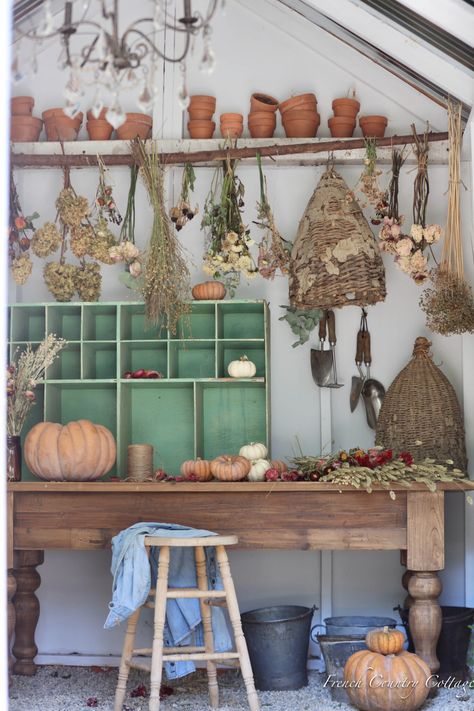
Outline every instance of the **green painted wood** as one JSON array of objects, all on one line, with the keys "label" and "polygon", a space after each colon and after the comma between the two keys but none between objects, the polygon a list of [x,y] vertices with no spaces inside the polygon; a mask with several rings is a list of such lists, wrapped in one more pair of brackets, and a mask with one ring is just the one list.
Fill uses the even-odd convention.
[{"label": "green painted wood", "polygon": [[[48,370],[44,385],[38,385],[37,403],[30,414],[22,436],[37,422],[44,420],[66,423],[74,419],[86,418],[109,427],[117,440],[117,462],[115,471],[126,477],[127,448],[130,443],[150,442],[155,448],[155,467],[163,466],[169,473],[178,474],[182,460],[198,456],[209,458],[221,453],[235,453],[246,441],[270,441],[269,390],[269,312],[266,302],[248,300],[190,302],[190,313],[181,320],[174,336],[162,328],[146,329],[143,302],[14,304],[9,311],[9,351],[25,347],[27,342],[39,342],[49,331],[69,341],[58,359]],[[257,364],[257,376],[252,379],[230,379],[227,372],[228,362],[245,354]],[[123,372],[139,368],[159,370],[167,377],[161,380],[125,380]],[[23,467],[24,478],[31,481],[32,475]]]}]

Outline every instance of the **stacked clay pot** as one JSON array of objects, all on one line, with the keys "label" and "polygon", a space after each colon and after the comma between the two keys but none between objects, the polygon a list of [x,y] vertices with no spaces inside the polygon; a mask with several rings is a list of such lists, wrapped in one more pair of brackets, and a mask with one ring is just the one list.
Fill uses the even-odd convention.
[{"label": "stacked clay pot", "polygon": [[138,137],[145,141],[150,136],[152,127],[152,117],[146,114],[140,113],[126,113],[126,121],[116,129],[116,135],[119,140],[132,140],[138,136]]},{"label": "stacked clay pot", "polygon": [[278,100],[271,96],[260,93],[255,93],[251,95],[250,112],[248,116],[248,126],[250,134],[253,138],[269,138],[273,136],[276,125],[276,111],[278,107]]},{"label": "stacked clay pot", "polygon": [[352,137],[356,124],[356,118],[357,114],[360,109],[360,103],[354,97],[346,97],[333,100],[332,105],[334,116],[329,119],[328,123],[332,137],[336,137],[340,138],[347,137]]},{"label": "stacked clay pot", "polygon": [[15,142],[33,142],[38,141],[42,128],[43,124],[42,120],[32,116],[34,101],[33,97],[23,96],[11,98],[11,118],[10,139]]},{"label": "stacked clay pot", "polygon": [[189,121],[187,125],[189,133],[191,138],[202,139],[207,139],[212,138],[215,130],[215,123],[212,118],[216,108],[216,98],[212,96],[200,95],[194,95],[190,97],[190,103],[188,107]]},{"label": "stacked clay pot", "polygon": [[62,108],[52,108],[42,113],[42,115],[45,126],[48,141],[76,141],[82,122],[83,116],[82,112],[78,112],[72,119],[65,114]]},{"label": "stacked clay pot", "polygon": [[243,115],[239,113],[224,113],[220,115],[220,129],[222,137],[232,139],[239,138],[243,132]]},{"label": "stacked clay pot", "polygon": [[105,118],[108,108],[104,107],[100,112],[99,116],[96,118],[90,109],[87,113],[87,122],[86,126],[90,141],[91,140],[110,140],[113,131],[113,127]]},{"label": "stacked clay pot", "polygon": [[388,123],[388,119],[385,116],[373,115],[371,116],[364,116],[359,118],[359,124],[363,134],[366,137],[378,137],[380,138],[384,136],[386,127]]},{"label": "stacked clay pot", "polygon": [[308,137],[315,137],[320,123],[320,116],[317,110],[317,103],[316,96],[312,93],[306,93],[301,95],[291,97],[279,105],[282,122],[287,137],[297,137],[301,138]]}]

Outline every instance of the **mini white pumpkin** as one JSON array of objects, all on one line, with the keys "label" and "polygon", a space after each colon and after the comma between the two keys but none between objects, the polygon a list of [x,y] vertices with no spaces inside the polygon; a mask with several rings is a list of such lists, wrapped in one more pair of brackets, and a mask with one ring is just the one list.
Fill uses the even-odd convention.
[{"label": "mini white pumpkin", "polygon": [[228,367],[228,372],[231,377],[236,378],[251,378],[255,376],[256,372],[256,367],[254,363],[248,359],[247,355],[243,355],[240,359],[231,362]]},{"label": "mini white pumpkin", "polygon": [[258,443],[252,442],[248,444],[241,447],[239,451],[239,455],[244,457],[252,461],[260,459],[266,459],[268,452],[268,448],[262,443]]},{"label": "mini white pumpkin", "polygon": [[258,459],[252,461],[252,465],[250,470],[248,476],[249,481],[265,481],[265,472],[271,468],[271,464],[268,460],[264,459]]}]

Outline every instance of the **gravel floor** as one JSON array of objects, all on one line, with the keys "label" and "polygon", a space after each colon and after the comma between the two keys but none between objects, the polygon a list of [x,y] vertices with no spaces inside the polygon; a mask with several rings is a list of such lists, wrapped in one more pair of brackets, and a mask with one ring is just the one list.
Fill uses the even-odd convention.
[{"label": "gravel floor", "polygon": [[[11,685],[9,711],[88,711],[91,707],[103,711],[112,711],[117,668],[45,666],[39,669],[35,677],[14,676]],[[316,672],[310,672],[308,687],[293,692],[259,692],[262,710],[281,711],[355,711],[349,704],[333,702],[327,689],[323,688],[324,677]],[[204,673],[199,673],[172,683],[173,693],[162,700],[162,711],[208,711],[207,679]],[[233,670],[219,675],[221,711],[247,711],[246,697],[240,674]],[[437,697],[427,702],[423,708],[427,711],[474,711],[474,689],[466,692],[458,689],[444,689],[439,691]],[[130,675],[129,686],[124,711],[145,711],[148,707],[148,699],[143,697],[132,698],[129,693],[142,684],[146,687],[148,683],[148,674],[134,671]]]}]

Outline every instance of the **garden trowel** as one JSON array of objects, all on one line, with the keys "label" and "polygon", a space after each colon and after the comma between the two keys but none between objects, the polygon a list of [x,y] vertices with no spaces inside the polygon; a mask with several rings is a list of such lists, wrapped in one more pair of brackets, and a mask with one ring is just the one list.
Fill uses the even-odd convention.
[{"label": "garden trowel", "polygon": [[327,312],[324,312],[319,322],[319,333],[320,349],[311,349],[311,369],[314,382],[320,387],[328,387],[331,383],[331,376],[333,372],[333,351],[324,349],[327,336]]}]

